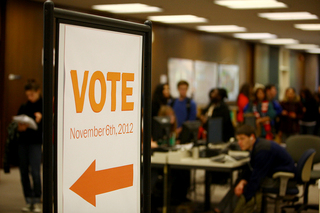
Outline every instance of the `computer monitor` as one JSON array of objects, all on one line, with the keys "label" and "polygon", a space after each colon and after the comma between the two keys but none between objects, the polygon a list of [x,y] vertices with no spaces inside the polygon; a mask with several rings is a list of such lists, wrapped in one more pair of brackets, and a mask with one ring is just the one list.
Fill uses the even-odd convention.
[{"label": "computer monitor", "polygon": [[154,118],[153,116],[152,131],[152,136],[153,140],[161,143],[161,144],[165,144],[169,146],[170,132],[171,127],[170,118],[169,116],[155,116]]},{"label": "computer monitor", "polygon": [[212,144],[216,144],[223,143],[223,132],[222,117],[218,117],[216,118],[212,118],[208,119],[207,132],[207,144],[211,143]]},{"label": "computer monitor", "polygon": [[196,120],[197,121],[188,121],[184,122],[182,126],[182,130],[179,137],[180,139],[180,143],[183,144],[193,142],[195,146],[196,144],[197,146],[197,141],[199,129],[200,125],[201,127],[201,122]]}]

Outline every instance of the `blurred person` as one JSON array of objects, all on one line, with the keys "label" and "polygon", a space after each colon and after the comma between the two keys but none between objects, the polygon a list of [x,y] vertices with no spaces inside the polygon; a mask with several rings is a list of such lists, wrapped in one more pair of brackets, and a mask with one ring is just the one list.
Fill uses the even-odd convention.
[{"label": "blurred person", "polygon": [[161,107],[161,106],[169,104],[168,103],[168,101],[171,97],[170,93],[169,86],[166,82],[165,84],[159,84],[156,88],[153,94],[152,99],[152,117],[157,116]]},{"label": "blurred person", "polygon": [[265,88],[266,93],[266,97],[268,101],[272,103],[273,107],[276,112],[276,117],[270,121],[273,128],[273,131],[276,133],[278,133],[280,124],[280,118],[282,110],[282,109],[281,105],[277,99],[277,90],[275,85],[273,84],[267,84]]},{"label": "blurred person", "polygon": [[257,85],[254,89],[254,98],[252,102],[250,102],[245,112],[249,112],[253,113],[256,118],[256,126],[258,130],[259,132],[260,130],[260,137],[262,137],[270,140],[273,139],[273,134],[272,129],[271,122],[276,116],[276,112],[273,107],[273,104],[266,99],[265,88],[261,85]]},{"label": "blurred person", "polygon": [[207,122],[209,118],[216,118],[221,117],[222,119],[222,138],[224,142],[228,142],[231,137],[234,137],[234,128],[231,121],[230,112],[228,105],[226,104],[224,100],[228,97],[227,92],[225,89],[221,88],[215,88],[210,91],[209,94],[211,96],[211,100],[207,107],[202,111],[200,119],[202,121],[204,129],[207,129]]},{"label": "blurred person", "polygon": [[[24,88],[28,101],[19,108],[18,115],[26,115],[34,119],[38,127],[37,130],[30,129],[27,124],[18,123],[18,131],[20,132],[18,149],[19,157],[19,167],[23,192],[27,205],[21,209],[23,212],[27,212],[31,211],[36,212],[40,212],[42,211],[40,206],[42,189],[41,184],[41,176],[40,171],[42,152],[42,99],[41,95],[40,86],[35,80],[29,80]],[[31,173],[32,180],[32,184],[31,184],[29,176]]]},{"label": "blurred person", "polygon": [[168,105],[170,105],[173,109],[176,116],[177,122],[177,128],[176,133],[179,134],[182,130],[182,124],[187,121],[192,121],[196,120],[197,111],[196,104],[191,98],[187,97],[187,92],[189,87],[189,83],[186,81],[182,80],[178,82],[177,86],[179,93],[179,98],[170,100]]},{"label": "blurred person", "polygon": [[[276,142],[256,137],[254,128],[248,125],[241,125],[236,131],[236,138],[241,149],[241,150],[250,152],[250,168],[247,168],[236,181],[235,187],[230,190],[215,209],[215,212],[234,212],[238,213],[249,212],[254,212],[255,208],[259,206],[261,207],[262,197],[259,192],[260,188],[273,188],[278,189],[280,184],[278,180],[272,178],[273,174],[280,171],[296,173],[296,169],[294,161],[287,151]],[[289,182],[289,186],[294,186],[297,184]],[[260,212],[258,208],[255,212]]]},{"label": "blurred person", "polygon": [[303,134],[308,134],[312,135],[316,133],[316,125],[317,119],[319,115],[319,109],[317,103],[309,89],[305,88],[300,91],[300,96],[303,107],[303,111],[304,113],[302,118],[299,123],[300,123],[300,133]]},{"label": "blurred person", "polygon": [[299,133],[300,129],[299,120],[302,118],[303,114],[303,107],[300,101],[298,96],[297,96],[294,88],[290,87],[286,89],[285,96],[284,100],[280,103],[283,110],[282,111],[280,118],[280,123],[279,134],[281,138],[281,141],[284,143],[289,136],[294,135]]},{"label": "blurred person", "polygon": [[167,105],[163,105],[163,107],[162,105],[159,111],[158,116],[169,116],[170,118],[171,127],[170,132],[170,137],[175,137],[177,126],[177,122],[176,117],[174,111],[171,107]]},{"label": "blurred person", "polygon": [[237,100],[238,111],[237,116],[237,122],[240,124],[244,122],[244,110],[245,108],[248,104],[250,100],[252,91],[252,87],[251,84],[247,83],[246,83],[241,86],[239,94]]}]

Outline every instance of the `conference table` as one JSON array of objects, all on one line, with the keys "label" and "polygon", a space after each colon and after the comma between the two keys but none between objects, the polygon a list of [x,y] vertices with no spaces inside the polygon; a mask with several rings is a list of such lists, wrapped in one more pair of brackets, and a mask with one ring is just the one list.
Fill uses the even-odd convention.
[{"label": "conference table", "polygon": [[190,151],[186,150],[178,150],[180,151],[158,152],[154,152],[151,158],[151,166],[154,167],[163,168],[164,178],[164,200],[163,213],[167,212],[170,206],[169,203],[170,197],[169,188],[168,188],[170,181],[169,176],[170,170],[175,169],[184,169],[188,170],[197,169],[202,169],[206,171],[205,180],[205,210],[209,210],[210,208],[211,195],[210,190],[211,178],[211,173],[207,171],[222,172],[226,172],[230,174],[230,187],[233,187],[233,172],[240,170],[246,166],[249,161],[249,157],[244,159],[232,162],[224,162],[224,163],[212,161],[210,158],[199,158],[195,159],[190,155]]}]

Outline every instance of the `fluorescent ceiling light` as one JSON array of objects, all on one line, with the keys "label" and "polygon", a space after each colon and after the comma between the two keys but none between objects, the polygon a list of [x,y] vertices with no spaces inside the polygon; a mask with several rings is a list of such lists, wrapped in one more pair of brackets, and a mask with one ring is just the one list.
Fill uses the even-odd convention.
[{"label": "fluorescent ceiling light", "polygon": [[97,5],[93,5],[92,8],[98,10],[105,11],[113,13],[142,13],[161,12],[162,10],[162,9],[158,7],[151,6],[144,4],[137,3],[134,3],[130,4],[111,4]]},{"label": "fluorescent ceiling light", "polygon": [[309,31],[319,31],[320,29],[320,24],[295,24],[294,27],[298,29]]},{"label": "fluorescent ceiling light", "polygon": [[233,37],[237,38],[251,40],[256,40],[265,39],[276,38],[277,36],[273,34],[267,33],[237,33],[233,35],[235,36]]},{"label": "fluorescent ceiling light", "polygon": [[221,6],[225,6],[232,9],[254,9],[273,8],[286,8],[287,6],[287,5],[281,2],[279,2],[275,0],[217,0],[213,3],[220,5]]},{"label": "fluorescent ceiling light", "polygon": [[197,29],[202,31],[211,32],[245,32],[246,30],[246,28],[245,27],[241,27],[234,25],[208,25],[206,26],[198,26]]},{"label": "fluorescent ceiling light", "polygon": [[259,13],[258,16],[262,18],[266,18],[270,20],[308,20],[317,19],[319,18],[315,15],[308,12],[273,12],[271,13]]},{"label": "fluorescent ceiling light", "polygon": [[282,45],[295,44],[299,43],[298,40],[293,39],[289,38],[279,38],[277,39],[267,39],[260,41],[263,43],[273,45]]},{"label": "fluorescent ceiling light", "polygon": [[302,50],[306,50],[318,48],[318,45],[312,44],[292,44],[294,45],[289,45],[285,47],[288,49]]},{"label": "fluorescent ceiling light", "polygon": [[314,49],[310,49],[306,52],[310,53],[315,54],[320,54],[320,48],[316,48]]},{"label": "fluorescent ceiling light", "polygon": [[199,17],[192,15],[166,15],[162,16],[150,16],[147,18],[153,21],[167,23],[202,23],[207,22],[207,19],[200,17]]}]

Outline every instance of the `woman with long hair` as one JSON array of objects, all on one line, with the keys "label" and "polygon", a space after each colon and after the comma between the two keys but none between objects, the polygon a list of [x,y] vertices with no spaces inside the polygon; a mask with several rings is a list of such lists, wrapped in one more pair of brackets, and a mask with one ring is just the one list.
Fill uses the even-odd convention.
[{"label": "woman with long hair", "polygon": [[159,84],[154,91],[152,98],[152,117],[157,116],[162,105],[167,105],[168,101],[171,97],[170,93],[169,86],[166,82],[165,84]]},{"label": "woman with long hair", "polygon": [[256,118],[256,128],[261,131],[260,132],[260,137],[262,137],[271,140],[273,139],[273,135],[270,121],[274,119],[276,115],[276,112],[273,107],[272,103],[267,100],[264,87],[258,87],[254,89],[254,99],[249,105],[247,112],[252,112]]},{"label": "woman with long hair", "polygon": [[299,120],[302,119],[303,113],[302,108],[303,110],[303,107],[300,101],[298,96],[297,96],[294,88],[290,87],[286,89],[285,96],[284,100],[280,103],[283,110],[280,116],[280,123],[279,134],[283,143],[284,143],[289,136],[294,135],[299,133],[300,129]]}]

